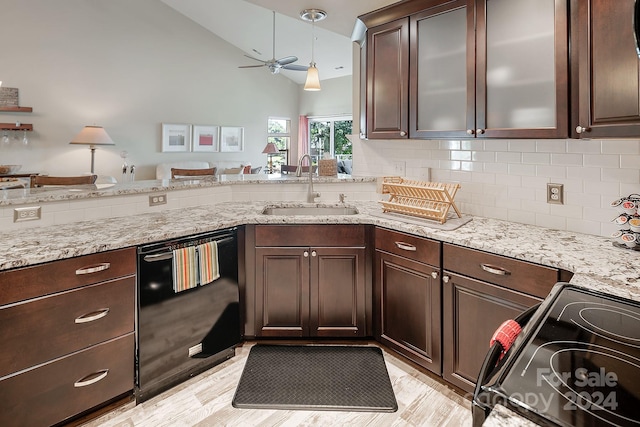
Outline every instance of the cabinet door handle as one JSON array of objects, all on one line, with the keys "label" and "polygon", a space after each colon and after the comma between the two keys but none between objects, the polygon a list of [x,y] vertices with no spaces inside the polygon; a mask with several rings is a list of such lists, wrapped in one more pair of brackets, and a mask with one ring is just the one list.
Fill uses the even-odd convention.
[{"label": "cabinet door handle", "polygon": [[315,250],[311,252],[311,256],[314,257],[318,256],[317,255],[317,253]]},{"label": "cabinet door handle", "polygon": [[405,136],[408,134],[404,131],[400,131],[400,136]]},{"label": "cabinet door handle", "polygon": [[480,264],[480,267],[485,271],[492,274],[504,276],[511,275],[511,272],[501,267],[496,266],[488,264]]},{"label": "cabinet door handle", "polygon": [[78,269],[75,272],[76,275],[80,275],[96,273],[99,272],[104,271],[110,268],[110,263],[106,262],[105,263],[101,263],[94,265]]},{"label": "cabinet door handle", "polygon": [[304,257],[309,257],[309,253],[308,251],[304,251],[303,254]]},{"label": "cabinet door handle", "polygon": [[478,128],[476,131],[477,134],[479,135],[484,134],[485,130],[484,132],[484,129]]},{"label": "cabinet door handle", "polygon": [[576,133],[580,134],[591,131],[589,130],[591,129],[587,127],[583,127],[579,125],[576,128]]},{"label": "cabinet door handle", "polygon": [[431,273],[431,277],[434,279],[437,279],[438,275],[438,273],[434,271],[434,272]]},{"label": "cabinet door handle", "polygon": [[414,251],[414,253],[417,249],[415,246],[404,242],[395,241],[397,242],[394,242],[396,246],[400,249],[408,251]]},{"label": "cabinet door handle", "polygon": [[94,321],[104,317],[107,315],[110,309],[108,308],[103,308],[98,310],[84,314],[79,316],[75,319],[75,323],[78,324],[86,323]]},{"label": "cabinet door handle", "polygon": [[450,277],[446,275],[445,274],[442,278],[442,280],[444,283],[448,283],[450,281]]},{"label": "cabinet door handle", "polygon": [[95,383],[103,379],[107,376],[109,369],[105,369],[87,375],[84,377],[78,380],[74,383],[74,387],[78,388],[90,385]]},{"label": "cabinet door handle", "polygon": [[476,132],[472,129],[467,129],[466,132],[468,135],[472,135]]}]

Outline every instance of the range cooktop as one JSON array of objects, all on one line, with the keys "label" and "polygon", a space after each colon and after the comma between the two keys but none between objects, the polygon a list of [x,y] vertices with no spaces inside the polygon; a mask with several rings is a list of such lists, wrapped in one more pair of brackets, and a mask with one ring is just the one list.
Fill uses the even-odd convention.
[{"label": "range cooktop", "polygon": [[500,371],[482,389],[489,407],[499,402],[541,424],[568,426],[640,426],[640,303],[598,293],[564,284],[554,287],[552,303],[543,305],[519,338]]}]

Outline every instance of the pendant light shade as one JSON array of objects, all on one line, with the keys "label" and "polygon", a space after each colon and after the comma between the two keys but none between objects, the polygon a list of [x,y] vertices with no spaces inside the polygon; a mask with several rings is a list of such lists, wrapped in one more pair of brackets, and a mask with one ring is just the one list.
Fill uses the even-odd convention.
[{"label": "pendant light shade", "polygon": [[304,91],[320,91],[321,89],[318,70],[314,58],[315,22],[323,19],[327,16],[326,12],[318,9],[305,9],[300,14],[300,16],[303,20],[312,22],[312,59],[309,67],[307,70],[307,75],[304,87]]},{"label": "pendant light shade", "polygon": [[321,89],[319,78],[319,74],[314,62],[313,61],[307,71],[306,81],[304,86],[304,90],[309,91],[320,91]]}]

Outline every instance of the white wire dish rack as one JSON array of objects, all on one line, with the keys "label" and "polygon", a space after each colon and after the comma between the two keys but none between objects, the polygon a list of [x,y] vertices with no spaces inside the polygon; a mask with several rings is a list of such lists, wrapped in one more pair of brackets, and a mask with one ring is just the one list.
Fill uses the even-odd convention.
[{"label": "white wire dish rack", "polygon": [[446,222],[450,207],[454,210],[459,219],[463,217],[454,202],[455,195],[460,187],[459,184],[444,183],[409,180],[399,177],[391,176],[382,178],[379,182],[379,192],[391,195],[387,201],[379,201],[383,207],[383,212],[393,212],[437,221],[441,224]]}]

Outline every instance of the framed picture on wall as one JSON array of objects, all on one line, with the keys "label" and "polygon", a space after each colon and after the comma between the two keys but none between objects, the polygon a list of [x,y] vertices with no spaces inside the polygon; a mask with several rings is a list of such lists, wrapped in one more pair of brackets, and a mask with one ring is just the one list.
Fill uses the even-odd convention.
[{"label": "framed picture on wall", "polygon": [[244,128],[240,127],[221,127],[220,136],[220,152],[240,152],[244,150],[244,146],[243,137]]},{"label": "framed picture on wall", "polygon": [[193,125],[193,152],[219,152],[219,126],[209,126]]},{"label": "framed picture on wall", "polygon": [[191,125],[187,124],[166,124],[162,123],[162,152],[186,152],[190,150],[191,146]]}]

